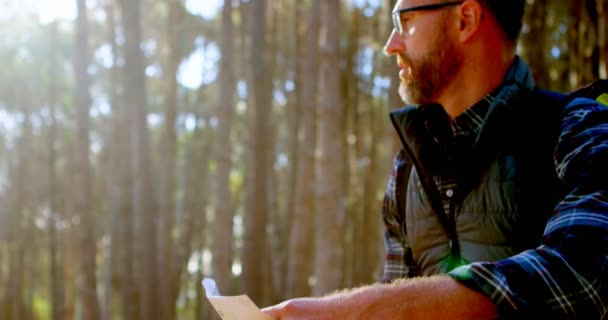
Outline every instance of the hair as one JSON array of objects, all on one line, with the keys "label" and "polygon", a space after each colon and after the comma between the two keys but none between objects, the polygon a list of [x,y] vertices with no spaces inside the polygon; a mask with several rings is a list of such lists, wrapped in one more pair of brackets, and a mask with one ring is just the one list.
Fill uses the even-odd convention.
[{"label": "hair", "polygon": [[516,43],[521,32],[526,0],[482,0],[481,2],[491,11],[502,30],[507,38],[514,43]]}]

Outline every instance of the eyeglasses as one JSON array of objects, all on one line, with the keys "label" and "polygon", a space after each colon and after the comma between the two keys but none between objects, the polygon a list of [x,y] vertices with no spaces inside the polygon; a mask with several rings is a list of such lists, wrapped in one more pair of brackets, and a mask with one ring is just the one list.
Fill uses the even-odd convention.
[{"label": "eyeglasses", "polygon": [[434,4],[418,6],[407,8],[397,10],[393,11],[392,16],[393,23],[395,30],[397,30],[400,35],[404,36],[404,26],[402,22],[403,20],[402,18],[405,13],[417,11],[431,11],[445,8],[451,6],[460,5],[465,1],[458,1],[456,2],[449,2]]}]

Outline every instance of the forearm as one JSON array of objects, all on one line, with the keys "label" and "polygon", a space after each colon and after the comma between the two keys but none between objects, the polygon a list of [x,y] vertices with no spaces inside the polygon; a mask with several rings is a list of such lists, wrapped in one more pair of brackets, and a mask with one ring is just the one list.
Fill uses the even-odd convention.
[{"label": "forearm", "polygon": [[384,320],[405,319],[491,319],[497,315],[494,304],[486,297],[464,286],[447,276],[436,276],[428,278],[419,278],[407,280],[399,280],[391,284],[373,285],[335,294],[320,298],[295,299],[264,310],[275,319],[286,320],[313,319],[317,320],[342,319],[380,319]]},{"label": "forearm", "polygon": [[400,280],[390,285],[365,288],[359,293],[353,291],[354,297],[360,296],[364,307],[360,316],[352,319],[381,319],[385,320],[400,319],[488,319],[496,317],[495,305],[486,297],[466,287],[449,277],[445,276],[435,276],[427,278],[417,278],[409,280]]}]

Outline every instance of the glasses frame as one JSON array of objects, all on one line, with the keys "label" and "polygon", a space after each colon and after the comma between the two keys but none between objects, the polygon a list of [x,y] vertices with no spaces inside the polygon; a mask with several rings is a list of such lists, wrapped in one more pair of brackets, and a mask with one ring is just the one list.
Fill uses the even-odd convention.
[{"label": "glasses frame", "polygon": [[452,6],[461,5],[465,1],[456,1],[454,2],[449,2],[416,6],[408,8],[399,9],[392,12],[392,17],[394,29],[401,35],[404,36],[404,30],[401,18],[402,14],[410,12],[421,11],[432,11],[441,9],[446,8]]}]

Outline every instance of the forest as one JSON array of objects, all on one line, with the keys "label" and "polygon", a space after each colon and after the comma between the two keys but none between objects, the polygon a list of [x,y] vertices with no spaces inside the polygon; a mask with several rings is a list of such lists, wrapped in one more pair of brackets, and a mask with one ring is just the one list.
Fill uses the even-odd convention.
[{"label": "forest", "polygon": [[[398,70],[394,60],[381,51],[392,29],[391,14],[395,0],[5,0],[1,14],[0,67],[0,320],[219,319],[206,301],[201,281],[204,277],[214,277],[223,295],[247,294],[259,306],[266,306],[292,297],[322,294],[378,281],[382,271],[383,229],[380,213],[384,189],[399,142],[390,125],[388,112],[403,105],[397,94]],[[529,0],[518,52],[530,65],[538,86],[566,92],[608,76],[608,0]]]}]

